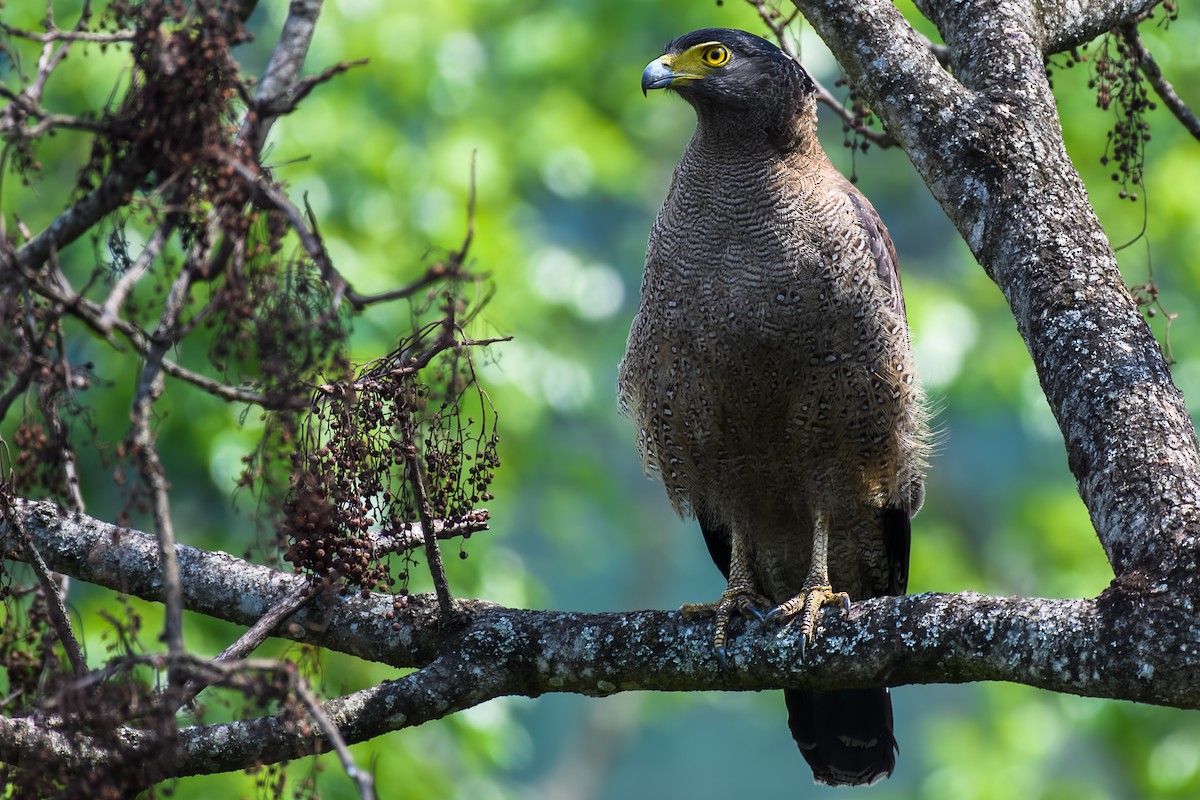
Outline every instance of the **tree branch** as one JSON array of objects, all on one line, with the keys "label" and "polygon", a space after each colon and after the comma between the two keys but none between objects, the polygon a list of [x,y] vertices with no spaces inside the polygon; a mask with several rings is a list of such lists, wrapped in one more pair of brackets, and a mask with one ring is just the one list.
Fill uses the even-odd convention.
[{"label": "tree branch", "polygon": [[[534,695],[555,690],[600,695],[631,689],[675,691],[838,687],[1002,680],[1087,696],[1120,698],[1187,708],[1200,708],[1200,619],[1190,610],[1200,599],[1199,578],[1168,582],[1159,577],[1144,575],[1119,580],[1096,600],[929,594],[880,598],[854,604],[849,616],[830,611],[821,616],[819,642],[802,661],[800,638],[787,629],[747,623],[738,628],[728,654],[738,669],[722,670],[711,652],[712,621],[661,611],[596,614],[508,609],[478,600],[456,600],[453,622],[443,625],[434,596],[411,596],[407,610],[388,620],[392,597],[325,594],[297,612],[278,634],[398,667],[423,667],[450,653],[486,652],[489,669],[506,676],[498,692]],[[154,601],[162,600],[154,537],[79,515],[61,515],[48,503],[21,502],[14,507],[51,569]],[[178,546],[186,609],[248,626],[305,580],[223,554]]]},{"label": "tree branch", "polygon": [[1125,23],[1139,21],[1152,13],[1163,0],[1053,0],[1049,2],[1042,0],[1036,7],[1043,33],[1041,50],[1046,56],[1066,51],[1086,43]]},{"label": "tree branch", "polygon": [[278,41],[255,95],[255,106],[266,113],[248,114],[239,132],[241,140],[247,142],[254,153],[261,152],[271,128],[279,115],[273,111],[277,107],[283,108],[286,97],[303,85],[300,76],[324,0],[291,0],[289,12]]},{"label": "tree branch", "polygon": [[102,218],[128,201],[128,197],[140,184],[149,172],[149,166],[134,159],[128,159],[116,165],[95,188],[82,199],[59,215],[50,225],[17,251],[11,259],[6,258],[0,267],[4,269],[16,269],[28,273],[37,272],[53,253],[67,246],[89,230]]},{"label": "tree branch", "polygon": [[[433,596],[411,596],[406,610],[387,619],[394,606],[391,596],[325,593],[297,612],[277,634],[395,666],[421,668],[402,679],[320,704],[323,726],[297,725],[293,711],[241,722],[182,729],[171,742],[146,729],[122,727],[115,740],[122,759],[167,751],[172,776],[219,772],[321,752],[329,747],[328,730],[336,728],[346,745],[436,719],[498,696],[569,692],[601,697],[623,691],[765,690],[1004,680],[1061,692],[1200,709],[1200,619],[1192,611],[1200,601],[1199,577],[1174,582],[1143,575],[1118,580],[1097,599],[1052,599],[935,594],[880,598],[853,604],[849,615],[827,610],[819,621],[819,646],[806,651],[795,631],[736,620],[728,656],[736,669],[722,668],[712,654],[712,620],[661,611],[597,614],[511,609],[475,600],[455,601],[455,614],[447,621]],[[12,508],[51,569],[152,600],[162,600],[155,537],[76,514],[61,513],[50,503],[18,502]],[[177,546],[185,608],[221,619],[248,625],[303,584],[304,579],[217,553]],[[115,757],[88,739],[54,729],[55,723],[0,719],[0,759],[20,762],[49,743],[60,757],[85,761]]]},{"label": "tree branch", "polygon": [[1200,139],[1200,118],[1185,103],[1162,73],[1158,63],[1145,45],[1135,23],[1127,23],[1121,27],[1121,34],[1136,55],[1141,70],[1159,97],[1175,117],[1193,137]]}]

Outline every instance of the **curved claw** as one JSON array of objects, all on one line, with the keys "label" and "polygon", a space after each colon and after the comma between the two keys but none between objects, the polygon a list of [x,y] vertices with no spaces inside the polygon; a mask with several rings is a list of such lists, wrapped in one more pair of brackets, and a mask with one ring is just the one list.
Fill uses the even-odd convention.
[{"label": "curved claw", "polygon": [[761,621],[770,622],[780,618],[783,614],[782,606],[776,606],[768,611],[765,615],[759,617]]},{"label": "curved claw", "polygon": [[760,622],[764,622],[770,618],[770,612],[764,613],[756,606],[751,604],[746,607],[746,610]]},{"label": "curved claw", "polygon": [[809,639],[808,634],[802,632],[800,635],[800,660],[804,662]]},{"label": "curved claw", "polygon": [[714,648],[714,653],[719,665],[722,669],[729,667],[729,661],[727,651],[723,645],[718,647]]}]

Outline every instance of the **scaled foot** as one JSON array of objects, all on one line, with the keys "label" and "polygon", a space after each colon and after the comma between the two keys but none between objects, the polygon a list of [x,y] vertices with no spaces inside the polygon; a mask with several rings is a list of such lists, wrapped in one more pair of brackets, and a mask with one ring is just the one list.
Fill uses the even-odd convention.
[{"label": "scaled foot", "polygon": [[801,657],[803,657],[809,642],[814,641],[817,618],[820,610],[825,605],[840,605],[846,613],[850,608],[850,598],[846,592],[834,592],[830,585],[817,585],[804,588],[799,594],[769,611],[766,616],[766,621],[789,620],[797,616],[801,631]]},{"label": "scaled foot", "polygon": [[686,604],[679,609],[684,616],[716,616],[716,632],[714,636],[713,649],[718,660],[723,667],[728,664],[726,647],[728,623],[735,612],[744,617],[752,617],[760,621],[766,619],[765,609],[771,605],[767,599],[750,590],[728,589],[718,601],[696,604]]}]

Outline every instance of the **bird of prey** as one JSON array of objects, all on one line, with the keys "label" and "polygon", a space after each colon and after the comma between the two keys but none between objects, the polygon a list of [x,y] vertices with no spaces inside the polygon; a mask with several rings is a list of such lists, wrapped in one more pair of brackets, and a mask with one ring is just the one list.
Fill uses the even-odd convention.
[{"label": "bird of prey", "polygon": [[[800,64],[768,41],[743,31],[707,28],[678,37],[642,73],[642,90],[670,89],[692,105],[698,120],[649,237],[640,307],[633,323],[617,380],[621,407],[635,422],[645,470],[660,477],[677,512],[697,516],[709,553],[729,584],[719,601],[684,609],[716,614],[716,656],[726,664],[726,629],[733,614],[798,625],[805,644],[812,642],[822,606],[906,592],[911,518],[921,505],[928,431],[923,395],[915,373],[894,247],[874,207],[831,164],[816,138],[816,86]],[[819,783],[862,785],[890,776],[896,762],[891,707],[887,688],[784,692],[792,734]]]}]

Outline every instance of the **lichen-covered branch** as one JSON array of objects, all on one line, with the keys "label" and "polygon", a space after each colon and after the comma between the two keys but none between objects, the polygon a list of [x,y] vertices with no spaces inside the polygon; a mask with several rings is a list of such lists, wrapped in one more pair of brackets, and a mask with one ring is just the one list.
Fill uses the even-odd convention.
[{"label": "lichen-covered branch", "polygon": [[[513,670],[504,691],[527,694],[559,690],[601,695],[624,689],[682,690],[865,685],[1003,680],[1085,695],[1122,698],[1182,707],[1200,707],[1200,619],[1188,610],[1200,597],[1200,579],[1170,582],[1144,575],[1117,580],[1099,599],[1055,599],[929,594],[857,602],[848,616],[828,611],[822,618],[821,642],[801,662],[799,638],[748,623],[738,632],[729,652],[738,669],[721,671],[711,651],[711,621],[656,610],[626,614],[587,614],[511,609],[476,600],[456,601],[452,622],[443,625],[433,596],[412,596],[407,611],[388,619],[391,597],[328,594],[299,610],[277,634],[400,667],[424,667],[445,654],[484,649],[495,670]],[[151,600],[162,599],[154,537],[79,515],[59,514],[50,503],[21,503],[16,510],[51,569]],[[298,586],[303,579],[219,553],[178,546],[185,608],[240,624],[250,624]]]},{"label": "lichen-covered branch", "polygon": [[1036,7],[1041,16],[1043,51],[1046,55],[1062,52],[1090,41],[1123,24],[1132,21],[1139,21],[1155,11],[1164,0],[1054,0],[1050,2],[1042,0]]}]

